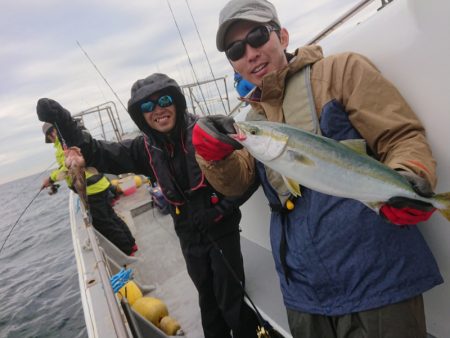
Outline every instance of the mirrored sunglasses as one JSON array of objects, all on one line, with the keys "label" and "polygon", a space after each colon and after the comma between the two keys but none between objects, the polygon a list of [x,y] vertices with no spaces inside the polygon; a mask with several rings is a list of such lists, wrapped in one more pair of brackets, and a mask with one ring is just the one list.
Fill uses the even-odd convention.
[{"label": "mirrored sunglasses", "polygon": [[247,42],[252,48],[257,48],[263,45],[269,41],[271,32],[280,30],[270,25],[262,25],[256,27],[250,31],[244,39],[233,42],[225,51],[227,58],[232,61],[236,61],[244,56]]},{"label": "mirrored sunglasses", "polygon": [[161,106],[159,107],[163,108],[167,107],[173,104],[173,98],[169,95],[164,95],[160,97],[155,101],[151,100],[145,102],[141,104],[140,109],[141,107],[141,113],[145,113],[152,112],[156,107],[156,105]]}]

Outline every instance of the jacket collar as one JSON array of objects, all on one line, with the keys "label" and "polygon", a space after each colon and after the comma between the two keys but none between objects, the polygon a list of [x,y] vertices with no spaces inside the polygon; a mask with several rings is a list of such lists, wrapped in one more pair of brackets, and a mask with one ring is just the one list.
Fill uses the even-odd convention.
[{"label": "jacket collar", "polygon": [[262,88],[257,88],[249,99],[245,100],[250,103],[255,110],[264,112],[266,116],[267,120],[277,122],[284,122],[282,108],[282,104],[284,97],[285,83],[290,77],[308,65],[313,64],[323,58],[322,48],[316,44],[311,46],[307,46],[296,49],[288,65],[279,71],[275,71],[265,75],[262,82]]}]

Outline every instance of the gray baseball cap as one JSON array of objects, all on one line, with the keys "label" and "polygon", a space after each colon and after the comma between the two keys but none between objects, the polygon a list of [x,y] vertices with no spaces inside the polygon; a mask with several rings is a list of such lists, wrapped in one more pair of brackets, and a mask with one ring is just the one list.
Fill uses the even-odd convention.
[{"label": "gray baseball cap", "polygon": [[42,126],[42,130],[45,136],[45,143],[52,143],[52,142],[48,137],[48,135],[51,129],[55,127],[51,124],[47,122],[45,122]]},{"label": "gray baseball cap", "polygon": [[265,23],[274,22],[280,27],[281,27],[276,10],[272,3],[265,0],[230,0],[220,12],[219,21],[219,27],[216,36],[216,45],[218,50],[222,52],[226,50],[225,41],[225,37],[228,30],[233,23],[237,21],[242,20],[260,23]]}]

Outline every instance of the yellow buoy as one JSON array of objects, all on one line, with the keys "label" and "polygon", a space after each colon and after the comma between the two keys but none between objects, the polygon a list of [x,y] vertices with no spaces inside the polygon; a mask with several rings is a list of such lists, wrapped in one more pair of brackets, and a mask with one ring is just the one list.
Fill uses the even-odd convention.
[{"label": "yellow buoy", "polygon": [[135,282],[130,280],[118,291],[118,295],[119,299],[122,299],[122,297],[126,297],[128,301],[129,304],[133,305],[137,299],[144,297],[141,291]]},{"label": "yellow buoy", "polygon": [[132,306],[134,310],[158,327],[160,322],[163,317],[168,316],[168,310],[166,305],[160,300],[156,298],[150,297],[143,297],[136,300]]},{"label": "yellow buoy", "polygon": [[143,181],[141,177],[142,176],[136,175],[134,177],[135,184],[138,189],[141,185],[142,185]]},{"label": "yellow buoy", "polygon": [[169,336],[175,336],[178,331],[181,327],[179,323],[176,320],[169,316],[166,316],[162,318],[160,322],[160,326],[161,330]]}]

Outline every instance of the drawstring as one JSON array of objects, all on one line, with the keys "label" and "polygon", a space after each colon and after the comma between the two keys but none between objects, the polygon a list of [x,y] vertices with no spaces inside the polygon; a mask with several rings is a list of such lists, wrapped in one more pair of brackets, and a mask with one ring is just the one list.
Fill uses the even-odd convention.
[{"label": "drawstring", "polygon": [[279,253],[281,265],[285,279],[286,283],[289,285],[290,270],[287,264],[286,257],[287,250],[288,246],[287,247],[286,233],[287,229],[286,228],[286,219],[287,214],[293,210],[295,206],[295,202],[297,197],[291,195],[286,201],[284,207],[280,204],[269,204],[270,208],[272,212],[276,212],[280,214],[281,222],[281,234],[279,246]]},{"label": "drawstring", "polygon": [[287,265],[286,256],[287,249],[286,232],[285,219],[286,221],[286,212],[282,212],[280,213],[281,219],[281,235],[279,249],[280,259],[285,279],[286,282],[289,286],[289,281],[290,273],[289,269]]}]

